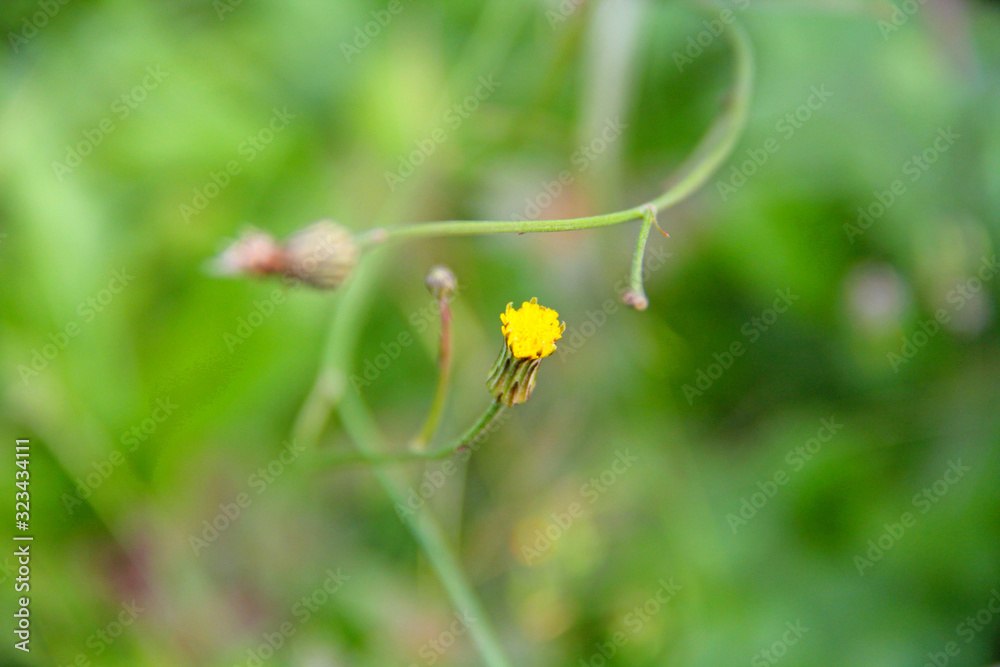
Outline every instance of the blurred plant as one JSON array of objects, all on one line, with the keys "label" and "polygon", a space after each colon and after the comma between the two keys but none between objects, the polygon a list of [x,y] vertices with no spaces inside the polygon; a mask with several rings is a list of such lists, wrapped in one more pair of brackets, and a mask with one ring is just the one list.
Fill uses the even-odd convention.
[{"label": "blurred plant", "polygon": [[[733,151],[747,121],[754,72],[753,51],[743,27],[734,22],[727,32],[735,57],[733,89],[713,125],[661,195],[645,204],[617,212],[580,218],[534,221],[450,221],[377,228],[352,236],[344,227],[328,221],[319,222],[293,235],[283,246],[264,233],[253,230],[225,249],[214,266],[223,275],[280,276],[322,289],[336,289],[353,273],[363,273],[363,254],[390,242],[421,238],[483,234],[569,231],[615,225],[637,220],[642,221],[631,268],[630,288],[622,296],[625,303],[641,311],[649,307],[642,280],[643,255],[651,226],[661,229],[656,216],[699,189]],[[337,363],[328,361],[321,368],[315,385],[303,405],[293,429],[295,439],[315,448],[330,413],[337,408],[344,427],[356,446],[357,454],[322,452],[315,457],[319,469],[348,464],[368,464],[394,504],[406,504],[404,485],[398,476],[381,469],[380,465],[447,457],[465,448],[482,436],[504,410],[529,399],[541,360],[552,353],[565,328],[556,311],[539,305],[534,298],[515,310],[511,302],[501,316],[504,344],[486,383],[493,400],[479,420],[454,442],[435,448],[426,448],[438,428],[450,380],[451,354],[451,319],[449,299],[458,285],[449,269],[439,266],[430,270],[425,282],[438,302],[441,324],[437,387],[424,425],[405,453],[387,453],[380,444],[383,440],[369,412],[356,392],[343,392]],[[469,627],[471,635],[485,663],[491,667],[510,665],[480,604],[465,577],[436,520],[425,510],[401,517],[419,543],[456,606],[481,621]],[[360,325],[361,290],[355,289],[340,301],[328,350],[349,349]]]},{"label": "blurred plant", "polygon": [[264,276],[279,275],[322,289],[335,289],[341,285],[358,262],[358,249],[351,234],[346,228],[330,221],[319,221],[292,235],[283,245],[278,243],[267,233],[252,229],[246,231],[240,239],[230,245],[216,260],[209,269],[220,275],[245,275]]}]

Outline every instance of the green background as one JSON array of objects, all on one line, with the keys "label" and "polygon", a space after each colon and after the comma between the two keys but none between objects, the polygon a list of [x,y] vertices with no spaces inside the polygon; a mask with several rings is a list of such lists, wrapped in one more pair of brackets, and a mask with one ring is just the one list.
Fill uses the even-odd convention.
[{"label": "green background", "polygon": [[[667,256],[648,277],[649,311],[603,308],[628,270],[638,223],[580,232],[408,241],[369,256],[348,287],[332,293],[209,276],[204,263],[249,224],[283,237],[315,220],[330,217],[357,231],[384,224],[453,219],[514,219],[568,170],[570,176],[542,217],[586,216],[633,206],[655,197],[721,108],[733,68],[725,40],[690,6],[661,2],[540,3],[512,0],[459,3],[377,2],[5,2],[0,17],[0,376],[0,439],[31,438],[32,653],[12,649],[13,547],[2,548],[4,665],[171,665],[236,665],[286,621],[295,628],[269,665],[480,665],[466,634],[441,654],[428,648],[454,620],[448,598],[369,470],[324,471],[305,455],[292,461],[262,489],[252,474],[278,459],[319,368],[338,300],[362,302],[356,351],[333,385],[350,393],[370,363],[386,366],[360,391],[392,447],[401,449],[422,423],[434,386],[438,323],[421,279],[433,263],[448,264],[462,287],[453,304],[456,368],[441,437],[461,432],[487,404],[484,380],[500,346],[499,312],[535,295],[569,326],[559,352],[542,363],[535,393],[426,503],[441,520],[515,665],[603,665],[599,645],[624,637],[608,665],[763,665],[773,644],[786,665],[923,665],[955,641],[948,665],[983,665],[1000,660],[1000,618],[987,611],[980,631],[959,625],[987,606],[1000,585],[1000,351],[996,315],[1000,275],[954,292],[995,256],[1000,208],[1000,19],[996,3],[907,2],[913,17],[884,3],[775,1],[731,4],[755,43],[758,69],[749,127],[733,156],[694,198],[662,214],[647,249]],[[197,556],[189,541],[243,492],[252,502]],[[292,610],[338,568],[349,579],[305,621]],[[437,130],[446,138],[393,190],[385,178]],[[960,136],[914,181],[911,160],[931,149],[942,127]],[[448,113],[491,75],[500,85],[458,123]],[[900,179],[900,193],[861,235],[847,229]],[[109,646],[97,638],[133,600],[143,611]],[[681,588],[640,625],[631,614],[656,594],[663,580]],[[13,521],[13,453],[3,456],[3,510]],[[267,127],[277,108],[291,117],[259,150],[246,143]],[[825,418],[841,426],[806,460],[794,452],[819,435]],[[442,477],[439,464],[405,466],[413,487]],[[350,448],[336,418],[322,434],[323,447]],[[762,330],[780,289],[798,298]],[[603,146],[593,140],[617,117],[627,128]],[[754,171],[734,192],[719,187],[735,170]],[[249,317],[260,324],[238,346],[229,339]],[[832,95],[809,110],[814,87]],[[115,270],[131,277],[113,294]],[[636,462],[613,472],[620,452]]]}]

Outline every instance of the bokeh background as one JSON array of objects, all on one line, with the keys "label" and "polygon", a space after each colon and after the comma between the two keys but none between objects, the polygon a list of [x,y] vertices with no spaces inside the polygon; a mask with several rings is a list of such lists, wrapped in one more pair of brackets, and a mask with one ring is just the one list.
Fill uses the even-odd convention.
[{"label": "bokeh background", "polygon": [[[999,662],[1000,512],[1000,400],[996,257],[1000,196],[1000,14],[997,3],[760,0],[727,5],[748,28],[759,60],[749,126],[735,153],[695,197],[660,216],[670,238],[654,233],[649,244],[648,312],[611,308],[630,263],[638,223],[590,231],[414,241],[368,256],[350,285],[330,295],[267,281],[220,280],[205,273],[205,261],[250,224],[282,237],[319,218],[333,218],[352,229],[428,220],[583,216],[634,206],[657,195],[719,111],[732,77],[732,57],[716,17],[683,4],[634,0],[422,2],[11,0],[0,9],[0,360],[0,435],[9,453],[15,438],[31,438],[33,651],[15,652],[7,610],[0,662],[11,665],[248,665],[447,665],[482,664],[466,633],[452,638],[454,608],[369,469],[325,471],[309,455],[280,457],[324,359],[340,360],[329,380],[332,395],[361,394],[392,448],[402,448],[422,422],[435,383],[436,315],[421,279],[434,262],[450,265],[462,286],[454,307],[456,372],[441,437],[460,433],[486,406],[484,379],[500,346],[498,316],[507,302],[539,297],[569,324],[560,352],[543,363],[535,393],[459,470],[442,479],[441,463],[400,468],[441,521],[515,665],[981,665]],[[12,546],[0,558],[5,610],[13,609]],[[13,525],[13,453],[4,456],[3,508]],[[350,450],[339,419],[328,420],[320,446]],[[321,604],[303,607],[331,575],[344,580]],[[355,301],[358,322],[335,323],[343,300]],[[780,290],[792,304],[775,312]],[[213,537],[205,521],[227,526]]]}]

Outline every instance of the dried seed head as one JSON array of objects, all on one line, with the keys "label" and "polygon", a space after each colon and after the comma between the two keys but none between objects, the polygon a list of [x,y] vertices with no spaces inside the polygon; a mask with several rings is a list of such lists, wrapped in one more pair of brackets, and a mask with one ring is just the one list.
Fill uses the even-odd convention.
[{"label": "dried seed head", "polygon": [[261,276],[283,272],[286,264],[284,251],[270,235],[257,230],[247,230],[241,237],[226,248],[216,259],[212,267],[214,271],[221,275],[235,275],[239,274]]},{"label": "dried seed head", "polygon": [[331,221],[320,221],[292,235],[286,242],[284,250],[287,263],[283,272],[287,275],[312,286],[323,289],[334,289],[343,283],[357,263],[359,252],[351,234],[347,229]]}]

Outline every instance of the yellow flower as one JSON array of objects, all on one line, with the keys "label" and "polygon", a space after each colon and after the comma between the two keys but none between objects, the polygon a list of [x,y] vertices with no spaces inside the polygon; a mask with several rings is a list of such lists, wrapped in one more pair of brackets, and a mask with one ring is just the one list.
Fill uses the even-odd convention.
[{"label": "yellow flower", "polygon": [[538,305],[536,297],[529,302],[524,302],[521,308],[515,310],[511,302],[501,316],[504,345],[487,381],[487,387],[498,402],[508,407],[527,401],[534,387],[537,369],[542,359],[552,354],[556,348],[555,341],[562,337],[566,325],[559,322],[557,311]]},{"label": "yellow flower", "polygon": [[514,356],[524,359],[539,359],[550,355],[556,348],[555,341],[560,339],[565,328],[565,324],[560,324],[557,311],[538,305],[537,298],[532,298],[530,302],[524,302],[520,309],[514,310],[512,302],[507,305],[505,313],[501,314],[502,330],[505,340]]}]

